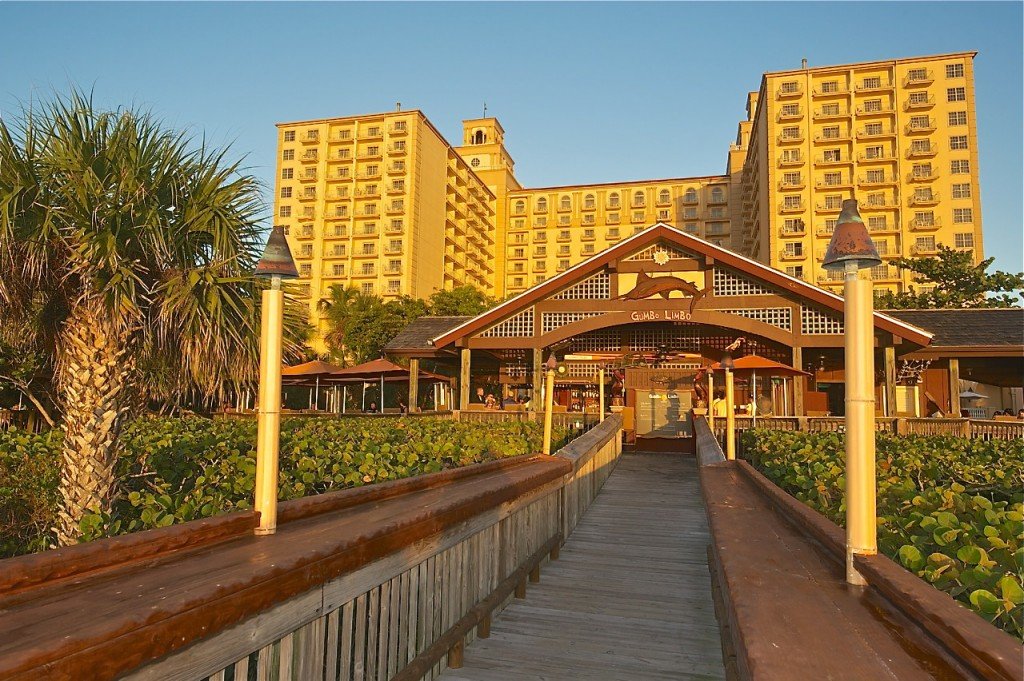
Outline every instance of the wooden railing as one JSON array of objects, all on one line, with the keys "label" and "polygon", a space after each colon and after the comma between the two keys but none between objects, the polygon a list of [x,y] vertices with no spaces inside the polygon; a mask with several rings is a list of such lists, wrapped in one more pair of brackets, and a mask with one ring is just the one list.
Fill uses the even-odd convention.
[{"label": "wooden railing", "polygon": [[[525,597],[528,582],[538,580],[543,562],[554,557],[620,458],[622,419],[616,414],[551,457],[519,457],[281,503],[277,535],[253,537],[254,514],[248,511],[4,561],[0,575],[0,678],[251,679],[433,679],[447,666],[459,667],[464,646],[477,637],[488,637],[491,617],[515,597]],[[93,619],[88,611],[103,602],[103,617]]]},{"label": "wooden railing", "polygon": [[[960,437],[987,439],[1016,439],[1024,437],[1024,421],[1005,421],[960,419],[904,418],[875,417],[875,431],[907,435],[950,435]],[[775,430],[814,432],[842,432],[846,429],[844,417],[765,417],[754,419],[747,417],[735,417],[737,435],[753,427]],[[724,441],[726,422],[725,417],[715,417],[714,422],[714,431],[719,441]]]},{"label": "wooden railing", "polygon": [[[464,410],[453,412],[453,418],[460,421],[473,422],[515,421],[543,421],[544,412],[500,410]],[[599,414],[591,412],[554,412],[552,416],[553,425],[579,432],[587,432],[600,422]]]}]

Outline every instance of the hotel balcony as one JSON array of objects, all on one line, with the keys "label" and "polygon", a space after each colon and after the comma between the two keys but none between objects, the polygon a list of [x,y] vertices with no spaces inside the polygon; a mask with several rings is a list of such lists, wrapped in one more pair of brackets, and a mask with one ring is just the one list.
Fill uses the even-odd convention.
[{"label": "hotel balcony", "polygon": [[817,97],[823,97],[845,95],[849,95],[849,90],[845,84],[839,84],[833,89],[826,90],[821,86],[815,87],[812,91],[813,95]]},{"label": "hotel balcony", "polygon": [[[802,154],[798,154],[789,157],[779,156],[777,162],[779,167],[789,167],[802,165],[805,163],[805,159]],[[696,199],[692,203],[697,204]]]},{"label": "hotel balcony", "polygon": [[[783,226],[780,231],[781,237],[793,237],[804,236],[806,233],[806,227],[802,221],[801,221],[799,225],[794,227],[789,227]],[[708,233],[712,235],[712,232]]]},{"label": "hotel balcony", "polygon": [[869,108],[866,106],[861,106],[857,107],[856,112],[858,116],[886,115],[894,113],[893,107],[885,104],[878,107]]},{"label": "hotel balcony", "polygon": [[408,133],[408,129],[407,125],[403,124],[392,124],[388,130],[389,134],[393,136],[396,135],[405,135]]},{"label": "hotel balcony", "polygon": [[787,144],[802,143],[805,139],[802,131],[801,131],[795,135],[783,135],[781,134],[777,136],[777,144]]},{"label": "hotel balcony", "polygon": [[881,234],[888,233],[897,233],[900,231],[897,224],[888,222],[871,224],[869,220],[868,227],[868,231],[871,233],[877,233]]},{"label": "hotel balcony", "polygon": [[876,154],[870,154],[863,152],[858,155],[858,163],[874,163],[885,162],[894,160],[894,156],[888,153]]},{"label": "hotel balcony", "polygon": [[804,93],[804,89],[802,84],[796,84],[796,87],[780,87],[776,92],[776,99],[782,99],[801,97]]},{"label": "hotel balcony", "polygon": [[880,92],[892,90],[894,87],[894,83],[886,81],[881,81],[877,84],[873,83],[869,83],[865,81],[861,81],[860,83],[855,84],[855,88],[856,92],[861,93]]},{"label": "hotel balcony", "polygon": [[818,203],[815,207],[816,212],[827,213],[839,213],[841,209],[841,205],[837,204],[833,205]]},{"label": "hotel balcony", "polygon": [[802,212],[806,209],[802,201],[795,204],[788,205],[784,203],[778,204],[778,213],[797,213]]},{"label": "hotel balcony", "polygon": [[827,135],[823,133],[817,133],[814,137],[814,142],[818,144],[828,143],[847,142],[851,140],[851,137],[849,132],[840,131],[837,135]]},{"label": "hotel balcony", "polygon": [[835,190],[852,188],[853,184],[852,179],[846,178],[841,178],[837,180],[816,180],[815,185],[816,189],[821,190]]},{"label": "hotel balcony", "polygon": [[802,108],[799,106],[795,112],[787,112],[781,111],[776,115],[776,120],[780,122],[785,121],[801,120],[804,116]]},{"label": "hotel balcony", "polygon": [[347,173],[338,173],[326,176],[326,181],[331,183],[342,182],[347,182],[351,180],[351,174],[346,172]]},{"label": "hotel balcony", "polygon": [[888,186],[897,184],[896,177],[889,175],[878,178],[870,178],[866,176],[862,176],[858,177],[857,185],[868,187],[879,186]]},{"label": "hotel balcony", "polygon": [[905,134],[909,135],[918,134],[925,134],[934,132],[937,128],[935,119],[929,117],[927,124],[920,123],[916,124],[912,123],[908,123],[904,128]]},{"label": "hotel balcony", "polygon": [[[300,229],[294,231],[293,236],[299,239],[310,239],[314,238],[314,230],[313,226],[304,226]],[[312,251],[310,250],[308,257],[312,255]]]},{"label": "hotel balcony", "polygon": [[399,235],[404,234],[404,226],[395,226],[389,225],[384,228],[384,233],[390,235]]},{"label": "hotel balcony", "polygon": [[338,135],[330,139],[331,144],[348,144],[353,142],[354,138],[349,130],[339,131]]},{"label": "hotel balcony", "polygon": [[360,133],[360,137],[364,139],[379,139],[383,137],[383,132],[382,127],[378,125],[378,126],[369,127],[361,129]]},{"label": "hotel balcony", "polygon": [[783,180],[778,183],[778,189],[781,191],[789,191],[802,189],[806,186],[806,182],[802,178],[797,180]]},{"label": "hotel balcony", "polygon": [[935,96],[929,96],[919,101],[913,101],[909,99],[905,101],[903,107],[905,111],[921,110],[930,108],[935,105]]},{"label": "hotel balcony", "polygon": [[918,245],[916,244],[911,246],[910,251],[912,255],[922,256],[923,255],[933,255],[938,253],[938,248],[936,244],[928,245]]},{"label": "hotel balcony", "polygon": [[852,159],[849,158],[843,159],[826,158],[824,155],[820,155],[815,158],[815,165],[818,166],[843,165],[849,165],[853,163]]},{"label": "hotel balcony", "polygon": [[844,119],[850,117],[850,111],[842,109],[832,111],[832,110],[827,111],[823,109],[815,110],[812,117],[814,121],[823,120]]},{"label": "hotel balcony", "polygon": [[303,163],[310,163],[317,162],[319,158],[318,152],[314,150],[310,150],[303,153],[300,157],[300,161]]},{"label": "hotel balcony", "polygon": [[860,202],[859,207],[861,210],[866,211],[890,210],[899,208],[899,204],[895,199],[887,198],[880,200],[871,201],[869,197],[869,200]]},{"label": "hotel balcony", "polygon": [[381,193],[379,188],[357,188],[354,195],[358,198],[380,197]]},{"label": "hotel balcony", "polygon": [[387,172],[390,174],[405,174],[406,168],[404,162],[392,162],[388,167]]},{"label": "hotel balcony", "polygon": [[382,158],[382,153],[379,147],[375,150],[364,150],[358,153],[357,157],[360,159],[378,159]]},{"label": "hotel balcony", "polygon": [[891,138],[896,137],[896,131],[892,129],[886,130],[884,129],[880,131],[870,131],[866,129],[861,129],[857,131],[857,139],[868,139]]},{"label": "hotel balcony", "polygon": [[834,227],[830,227],[826,225],[820,225],[815,228],[815,235],[818,237],[827,238],[831,238],[834,231]]},{"label": "hotel balcony", "polygon": [[911,147],[906,150],[906,158],[910,159],[921,158],[928,158],[936,156],[939,148],[930,146],[928,147]]},{"label": "hotel balcony", "polygon": [[914,207],[936,206],[940,201],[940,194],[936,192],[932,192],[929,194],[919,194],[915,193],[911,194],[908,200],[908,205]]},{"label": "hotel balcony", "polygon": [[318,174],[315,172],[305,172],[300,174],[298,179],[302,182],[315,182],[318,178]]},{"label": "hotel balcony", "polygon": [[406,147],[404,143],[400,145],[397,144],[388,146],[388,151],[389,155],[402,155],[406,153]]},{"label": "hotel balcony", "polygon": [[930,173],[916,173],[912,172],[907,175],[907,182],[928,182],[936,180],[938,176],[938,172],[933,169]]},{"label": "hotel balcony", "polygon": [[392,215],[398,214],[402,214],[405,212],[405,208],[404,204],[398,204],[394,205],[389,205],[386,210],[387,214]]},{"label": "hotel balcony", "polygon": [[350,153],[343,154],[340,152],[346,152],[350,150],[339,150],[339,153],[332,155],[328,156],[327,161],[332,164],[343,163],[351,163],[353,159]]},{"label": "hotel balcony", "polygon": [[913,87],[917,86],[928,85],[934,82],[934,75],[933,71],[929,69],[918,73],[909,73],[904,78],[902,82],[904,87]]},{"label": "hotel balcony", "polygon": [[383,251],[385,255],[401,255],[404,249],[402,245],[396,246],[389,246],[391,245],[385,247]]},{"label": "hotel balcony", "polygon": [[303,202],[314,201],[317,199],[317,194],[314,190],[314,192],[304,192],[297,197],[299,201],[305,201]]},{"label": "hotel balcony", "polygon": [[785,260],[789,261],[806,259],[807,255],[805,252],[797,252],[784,249],[780,249],[778,256],[780,260]]},{"label": "hotel balcony", "polygon": [[320,139],[319,131],[312,130],[307,132],[301,136],[301,142],[304,144],[309,144],[318,143]]}]

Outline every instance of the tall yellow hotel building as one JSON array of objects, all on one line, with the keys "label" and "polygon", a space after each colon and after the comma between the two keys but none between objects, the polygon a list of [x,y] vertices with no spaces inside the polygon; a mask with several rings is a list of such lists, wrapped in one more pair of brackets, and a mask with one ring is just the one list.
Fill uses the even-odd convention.
[{"label": "tall yellow hotel building", "polygon": [[284,225],[300,271],[299,293],[309,302],[311,319],[324,331],[317,305],[333,285],[352,286],[387,299],[403,295],[425,298],[435,291],[469,283],[498,298],[523,291],[659,220],[837,292],[842,282],[819,266],[844,198],[855,196],[885,263],[871,272],[878,288],[904,291],[913,279],[887,263],[894,257],[934,254],[939,244],[973,251],[977,262],[983,257],[972,51],[932,56],[764,73],[759,91],[747,94],[747,114],[728,150],[725,173],[704,176],[524,189],[518,182],[500,123],[494,117],[464,120],[462,145],[451,146],[420,110],[414,110],[278,124],[278,183],[275,202],[276,224]]}]

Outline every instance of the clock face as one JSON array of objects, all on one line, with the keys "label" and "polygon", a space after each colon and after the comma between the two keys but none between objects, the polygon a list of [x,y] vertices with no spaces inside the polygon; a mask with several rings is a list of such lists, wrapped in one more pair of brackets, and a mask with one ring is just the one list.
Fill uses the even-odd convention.
[{"label": "clock face", "polygon": [[668,263],[670,258],[669,253],[664,250],[659,250],[654,253],[653,258],[654,262],[660,266],[662,266]]},{"label": "clock face", "polygon": [[480,163],[481,163],[479,158],[473,158],[471,161],[471,166],[475,168],[475,167],[479,167]]}]

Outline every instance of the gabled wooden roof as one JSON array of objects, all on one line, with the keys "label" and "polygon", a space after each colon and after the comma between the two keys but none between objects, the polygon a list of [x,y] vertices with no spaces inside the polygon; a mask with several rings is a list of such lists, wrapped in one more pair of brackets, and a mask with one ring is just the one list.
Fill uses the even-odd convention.
[{"label": "gabled wooden roof", "polygon": [[[432,342],[435,347],[443,347],[464,337],[485,329],[541,300],[545,299],[567,286],[595,273],[614,261],[627,257],[645,247],[662,241],[675,244],[688,251],[698,254],[736,270],[753,279],[761,281],[783,292],[791,293],[821,306],[842,312],[845,306],[842,297],[756,261],[688,234],[665,223],[659,222],[495,307],[433,338]],[[885,314],[875,312],[875,327],[919,345],[929,345],[933,335],[924,330]]]}]

